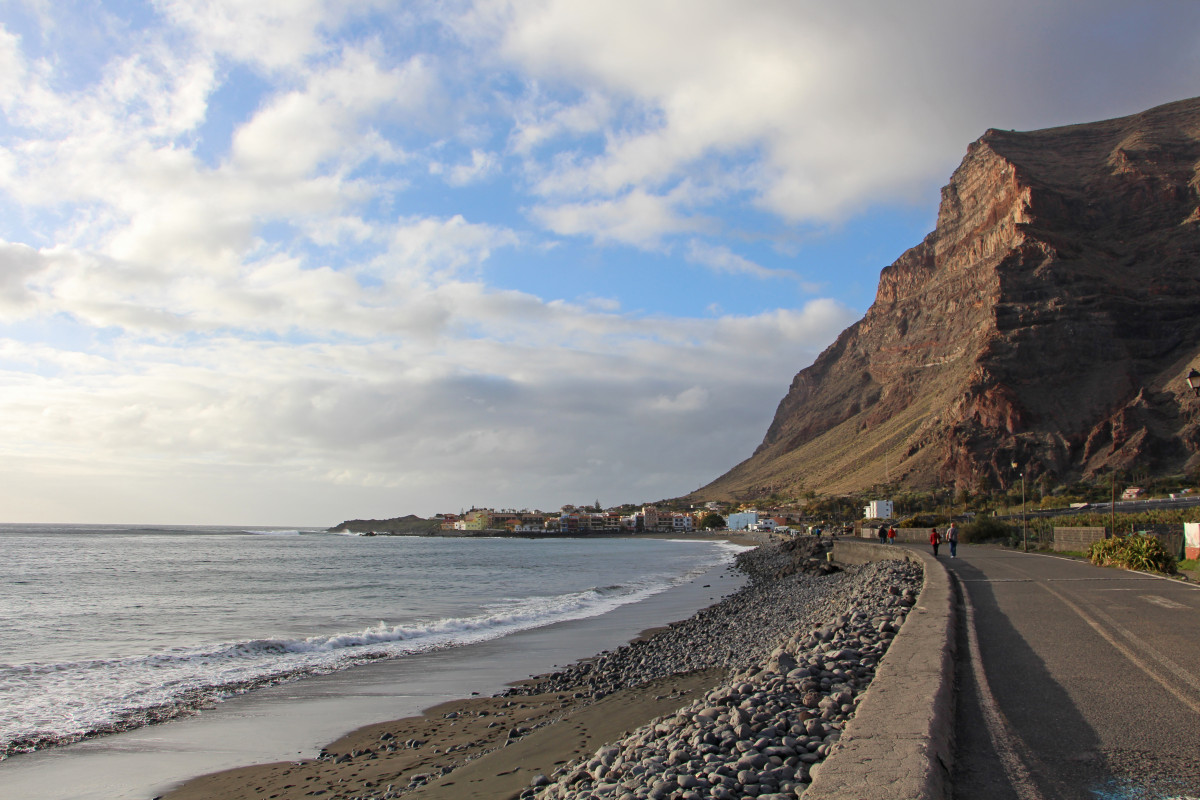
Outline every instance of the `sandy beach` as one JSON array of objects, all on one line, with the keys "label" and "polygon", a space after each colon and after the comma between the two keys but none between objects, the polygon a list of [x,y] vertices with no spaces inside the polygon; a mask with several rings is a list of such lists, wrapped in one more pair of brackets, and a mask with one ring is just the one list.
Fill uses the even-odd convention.
[{"label": "sandy beach", "polygon": [[[196,778],[165,794],[164,800],[259,798],[278,800],[313,797],[344,800],[409,797],[446,799],[592,796],[577,793],[602,781],[609,768],[580,770],[600,747],[629,740],[646,742],[646,724],[676,715],[679,726],[727,721],[726,739],[749,739],[766,753],[764,733],[778,743],[768,757],[755,750],[763,783],[750,786],[713,770],[693,780],[702,792],[659,780],[638,791],[628,779],[613,797],[691,797],[796,796],[806,786],[808,767],[827,753],[873,671],[874,665],[901,618],[874,606],[855,613],[864,591],[825,562],[824,548],[806,540],[795,552],[781,553],[778,545],[757,549],[758,559],[742,561],[752,574],[751,585],[686,621],[647,631],[637,641],[549,674],[519,682],[500,696],[467,698],[439,704],[418,716],[366,726],[329,744],[317,759],[248,766]],[[772,720],[733,709],[731,697],[743,697],[746,708],[787,706],[770,698],[782,691],[793,692],[791,717]],[[875,578],[868,593],[874,603],[881,596],[902,612],[911,595],[889,597],[881,589],[895,577]],[[751,747],[728,745],[733,755],[742,758]],[[726,711],[694,711],[715,702]],[[700,753],[693,753],[696,773],[701,771]],[[710,763],[719,748],[706,744]],[[792,654],[779,648],[790,639]],[[847,641],[857,649],[837,649]]]}]

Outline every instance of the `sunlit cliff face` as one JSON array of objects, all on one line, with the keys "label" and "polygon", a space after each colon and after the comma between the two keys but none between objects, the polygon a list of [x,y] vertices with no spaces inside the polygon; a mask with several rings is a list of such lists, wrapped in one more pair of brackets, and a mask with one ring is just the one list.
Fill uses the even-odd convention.
[{"label": "sunlit cliff face", "polygon": [[1023,134],[991,130],[973,145],[943,191],[936,231],[882,272],[875,305],[808,369],[797,375],[756,455],[713,485],[722,492],[801,485],[826,492],[868,488],[888,473],[913,486],[1002,484],[1014,459],[1056,479],[1078,478],[1136,463],[1151,469],[1180,472],[1196,455],[1196,401],[1182,380],[1187,366],[1199,356],[1200,283],[1193,266],[1200,251],[1196,219],[1196,165],[1200,156],[1200,101],[1190,99],[1124,119]]}]

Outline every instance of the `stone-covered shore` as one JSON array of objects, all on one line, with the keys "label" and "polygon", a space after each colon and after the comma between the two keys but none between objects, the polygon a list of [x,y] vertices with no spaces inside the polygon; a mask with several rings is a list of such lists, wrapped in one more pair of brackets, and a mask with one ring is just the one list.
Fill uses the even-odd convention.
[{"label": "stone-covered shore", "polygon": [[810,772],[831,750],[921,588],[922,568],[908,561],[889,561],[840,569],[826,561],[827,543],[804,539],[765,545],[738,555],[738,565],[750,578],[740,590],[689,618],[562,670],[522,682],[494,698],[476,698],[433,708],[422,717],[366,727],[330,745],[317,760],[242,768],[199,778],[166,795],[168,799],[260,797],[277,800],[319,797],[323,800],[467,800],[471,798],[606,799],[796,798],[809,786]]},{"label": "stone-covered shore", "polygon": [[752,576],[751,586],[639,649],[661,651],[660,661],[640,656],[636,645],[597,660],[595,673],[652,677],[643,667],[648,661],[661,670],[670,662],[727,666],[732,671],[728,679],[702,697],[583,758],[561,767],[551,776],[537,776],[521,797],[542,800],[582,800],[586,798],[615,798],[619,800],[691,800],[753,797],[775,800],[800,796],[810,781],[809,769],[828,754],[874,674],[875,667],[914,601],[921,582],[921,568],[909,562],[891,561],[858,567],[837,579],[813,580],[813,569],[791,574],[787,545],[760,548],[743,556],[742,565]]}]

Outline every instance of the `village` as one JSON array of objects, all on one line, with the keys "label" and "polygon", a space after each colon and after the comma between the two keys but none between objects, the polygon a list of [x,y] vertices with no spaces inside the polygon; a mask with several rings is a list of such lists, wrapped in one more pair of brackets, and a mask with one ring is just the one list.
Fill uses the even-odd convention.
[{"label": "village", "polygon": [[[710,501],[702,507],[685,511],[667,510],[649,504],[636,509],[622,508],[605,510],[596,505],[591,507],[565,506],[558,512],[507,509],[501,510],[475,508],[459,514],[445,513],[434,516],[440,524],[438,533],[445,536],[494,534],[501,533],[517,535],[585,535],[647,533],[689,534],[694,532],[720,530],[792,533],[815,532],[821,529],[812,518],[794,509],[757,510],[749,509],[730,512],[730,504]],[[873,516],[874,508],[867,508],[868,516]]]}]

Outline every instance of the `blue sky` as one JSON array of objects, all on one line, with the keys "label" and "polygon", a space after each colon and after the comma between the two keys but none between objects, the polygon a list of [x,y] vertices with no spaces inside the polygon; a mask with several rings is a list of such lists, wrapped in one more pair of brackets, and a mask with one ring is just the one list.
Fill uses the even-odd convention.
[{"label": "blue sky", "polygon": [[791,378],[871,305],[880,270],[933,229],[940,190],[970,143],[989,127],[1028,129],[1120,116],[1195,94],[1200,74],[1200,8],[1194,2],[784,2],[501,0],[430,2],[295,0],[0,1],[0,506],[7,521],[332,524],[345,518],[453,511],[472,505],[556,508],[565,503],[647,501],[695,490],[753,452]]}]

